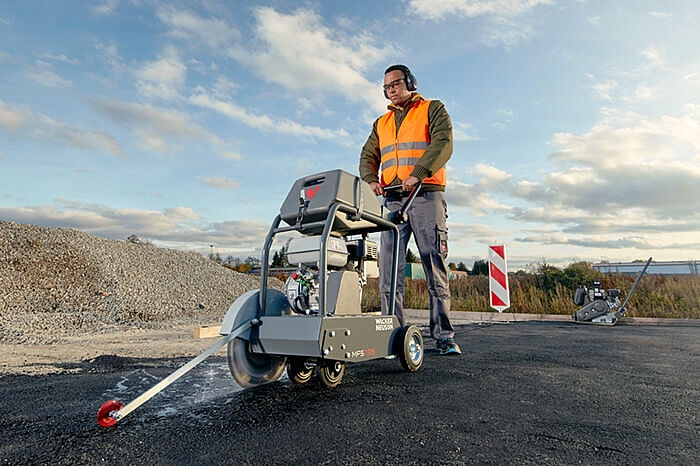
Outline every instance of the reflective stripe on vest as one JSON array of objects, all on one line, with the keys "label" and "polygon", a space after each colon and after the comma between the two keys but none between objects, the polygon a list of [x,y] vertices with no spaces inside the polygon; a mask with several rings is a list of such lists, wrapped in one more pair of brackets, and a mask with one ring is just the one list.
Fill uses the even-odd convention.
[{"label": "reflective stripe on vest", "polygon": [[[382,187],[388,185],[398,176],[401,181],[411,175],[416,164],[425,152],[430,143],[428,112],[430,101],[421,100],[414,103],[412,107],[405,116],[397,133],[394,112],[390,111],[381,117],[377,123],[381,160],[381,174],[380,179]],[[425,179],[422,183],[431,184],[436,184],[444,186],[446,182],[446,176],[444,167],[435,172],[431,177]]]}]

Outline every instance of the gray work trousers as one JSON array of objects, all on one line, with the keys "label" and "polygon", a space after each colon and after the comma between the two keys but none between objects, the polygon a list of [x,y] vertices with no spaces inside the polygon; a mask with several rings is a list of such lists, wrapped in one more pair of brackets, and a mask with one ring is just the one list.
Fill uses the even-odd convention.
[{"label": "gray work trousers", "polygon": [[[399,244],[398,271],[395,301],[395,313],[400,323],[404,325],[403,311],[405,283],[405,259],[408,242],[413,233],[425,274],[430,300],[430,333],[432,337],[438,339],[454,337],[454,329],[450,320],[450,308],[451,302],[447,266],[445,261],[448,252],[447,243],[447,206],[443,192],[437,192],[426,192],[417,196],[408,211],[408,222],[399,225]],[[392,259],[391,254],[394,238],[392,232],[386,231],[381,234],[381,248],[379,265],[381,304],[382,313],[387,315],[389,306]],[[405,199],[384,198],[384,206],[392,212],[400,209]]]}]

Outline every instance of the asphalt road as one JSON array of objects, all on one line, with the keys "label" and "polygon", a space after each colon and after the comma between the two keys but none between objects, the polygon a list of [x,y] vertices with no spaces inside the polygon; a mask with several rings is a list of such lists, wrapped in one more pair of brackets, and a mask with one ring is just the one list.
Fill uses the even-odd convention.
[{"label": "asphalt road", "polygon": [[699,424],[700,398],[700,326],[661,326],[623,325],[600,327],[551,322],[529,323],[460,326],[455,337],[465,353],[460,357],[446,357],[430,351],[418,373],[405,373],[397,360],[379,360],[348,366],[343,382],[333,390],[318,385],[294,386],[287,380],[246,391],[236,388],[220,352],[121,421],[117,427],[105,429],[97,425],[95,417],[98,408],[111,397],[127,403],[187,360],[130,360],[108,355],[67,368],[78,372],[38,377],[14,376],[0,378],[0,464],[469,464],[700,464]]}]

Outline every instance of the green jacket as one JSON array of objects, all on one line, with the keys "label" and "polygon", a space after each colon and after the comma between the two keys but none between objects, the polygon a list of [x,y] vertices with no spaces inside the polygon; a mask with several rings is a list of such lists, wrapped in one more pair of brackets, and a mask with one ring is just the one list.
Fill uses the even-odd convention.
[{"label": "green jacket", "polygon": [[[412,175],[421,181],[431,176],[446,164],[452,155],[453,147],[452,126],[450,118],[443,103],[438,100],[432,100],[429,105],[428,114],[430,144],[414,168]],[[381,163],[379,140],[377,129],[378,118],[373,124],[372,131],[362,149],[360,157],[359,171],[361,179],[367,182],[379,182],[379,170]],[[394,112],[397,132],[406,114],[413,106],[408,103],[402,112],[394,104],[388,105],[388,110]],[[425,185],[422,191],[444,191],[444,187],[437,185]],[[411,102],[424,99],[419,93],[412,93]],[[389,185],[400,184],[400,180],[396,177]]]}]

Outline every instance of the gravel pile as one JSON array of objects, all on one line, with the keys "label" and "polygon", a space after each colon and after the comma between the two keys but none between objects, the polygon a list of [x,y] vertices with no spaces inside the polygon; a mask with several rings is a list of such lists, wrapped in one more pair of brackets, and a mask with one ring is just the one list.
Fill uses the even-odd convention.
[{"label": "gravel pile", "polygon": [[198,254],[160,248],[147,244],[103,239],[71,229],[50,228],[0,221],[0,344],[48,344],[61,341],[67,337],[82,334],[112,332],[126,327],[147,328],[166,328],[174,323],[190,323],[194,326],[220,323],[229,306],[244,292],[259,288],[259,278],[232,271]]}]

